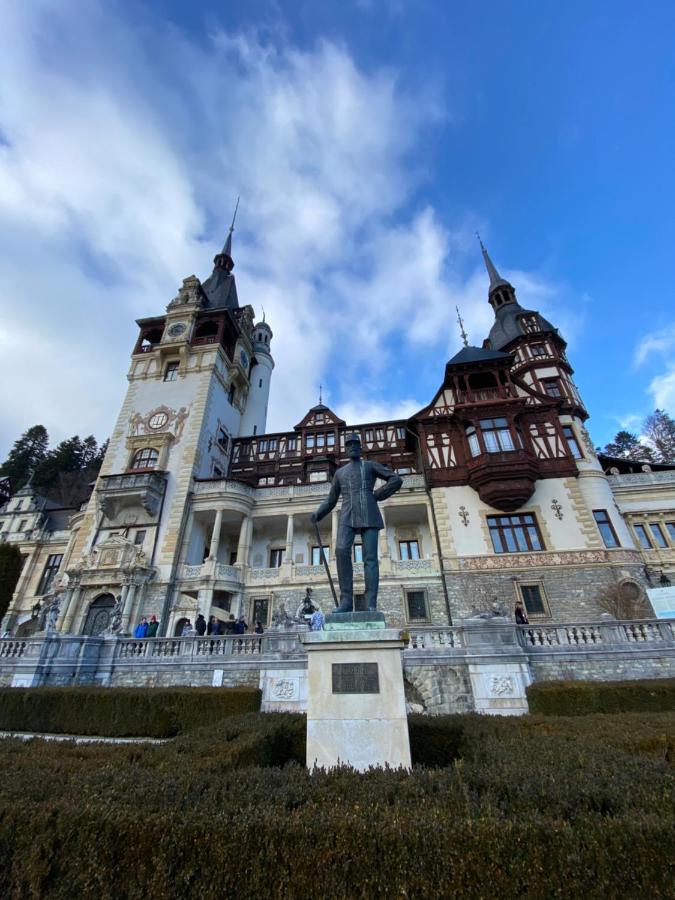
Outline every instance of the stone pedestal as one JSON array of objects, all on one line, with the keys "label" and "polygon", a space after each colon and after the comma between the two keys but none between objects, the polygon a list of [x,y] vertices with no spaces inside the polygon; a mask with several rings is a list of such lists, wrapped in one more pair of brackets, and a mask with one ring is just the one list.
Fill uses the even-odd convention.
[{"label": "stone pedestal", "polygon": [[531,680],[527,658],[516,639],[516,630],[506,618],[496,617],[488,620],[464,619],[465,639],[468,652],[468,668],[476,712],[495,715],[522,715],[528,712],[526,689]]},{"label": "stone pedestal", "polygon": [[399,630],[376,627],[368,630],[336,629],[303,635],[302,640],[308,655],[307,742],[307,766],[329,768],[345,764],[362,772],[372,766],[411,767],[411,762],[403,679],[401,651],[403,646]]}]

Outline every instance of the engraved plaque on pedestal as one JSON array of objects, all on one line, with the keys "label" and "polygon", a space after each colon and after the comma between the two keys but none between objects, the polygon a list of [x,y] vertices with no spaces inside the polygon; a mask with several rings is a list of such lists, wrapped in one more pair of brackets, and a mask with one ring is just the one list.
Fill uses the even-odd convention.
[{"label": "engraved plaque on pedestal", "polygon": [[378,667],[378,663],[332,663],[332,694],[376,694],[380,692]]}]

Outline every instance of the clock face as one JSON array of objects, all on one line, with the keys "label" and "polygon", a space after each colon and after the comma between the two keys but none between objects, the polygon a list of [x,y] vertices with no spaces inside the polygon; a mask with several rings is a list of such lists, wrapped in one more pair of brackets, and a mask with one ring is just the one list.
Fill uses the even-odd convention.
[{"label": "clock face", "polygon": [[249,363],[248,357],[244,349],[240,350],[240,360],[243,367],[245,370],[248,366],[248,361]]},{"label": "clock face", "polygon": [[168,330],[168,335],[173,338],[178,337],[186,330],[186,326],[183,322],[179,322],[172,325]]}]

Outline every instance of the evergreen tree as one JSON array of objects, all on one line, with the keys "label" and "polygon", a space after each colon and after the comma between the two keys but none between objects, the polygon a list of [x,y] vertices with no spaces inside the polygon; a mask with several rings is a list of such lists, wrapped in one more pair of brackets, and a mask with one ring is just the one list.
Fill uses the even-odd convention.
[{"label": "evergreen tree", "polygon": [[10,492],[14,494],[27,483],[32,471],[46,458],[48,443],[48,434],[43,425],[35,425],[27,430],[15,443],[7,458],[0,468],[0,478],[9,478]]},{"label": "evergreen tree", "polygon": [[653,414],[647,417],[643,426],[643,433],[654,449],[655,461],[661,463],[675,463],[675,420],[663,410],[656,409]]},{"label": "evergreen tree", "polygon": [[12,599],[13,594],[20,575],[23,563],[21,554],[16,544],[4,543],[0,545],[0,619],[5,615]]},{"label": "evergreen tree", "polygon": [[641,443],[636,435],[624,430],[616,434],[614,440],[606,445],[600,452],[612,457],[631,460],[641,462],[655,462],[654,454],[651,448]]}]

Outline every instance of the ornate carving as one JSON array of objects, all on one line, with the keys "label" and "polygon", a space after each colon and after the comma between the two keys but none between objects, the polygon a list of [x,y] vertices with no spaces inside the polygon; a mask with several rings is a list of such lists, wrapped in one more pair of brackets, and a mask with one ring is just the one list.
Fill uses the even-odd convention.
[{"label": "ornate carving", "polygon": [[560,520],[564,519],[563,518],[562,506],[557,499],[553,499],[551,503],[551,508],[554,512],[554,515]]},{"label": "ornate carving", "polygon": [[137,411],[133,412],[129,420],[128,437],[134,437],[144,435],[154,435],[172,431],[173,439],[176,443],[181,439],[184,428],[185,422],[189,415],[190,407],[182,407],[176,410],[164,405],[151,409],[145,416]]},{"label": "ornate carving", "polygon": [[612,562],[623,562],[637,565],[641,563],[641,556],[637,551],[623,550],[613,551],[595,550],[573,551],[502,554],[493,556],[467,557],[459,559],[459,568],[466,570],[478,570],[530,568],[571,565],[581,566],[607,563]]},{"label": "ornate carving", "polygon": [[491,676],[489,689],[491,694],[497,696],[512,695],[515,691],[515,683],[512,675],[502,674],[504,675],[493,675]]},{"label": "ornate carving", "polygon": [[469,522],[469,513],[465,506],[463,505],[459,507],[458,515],[464,526],[468,528]]}]

